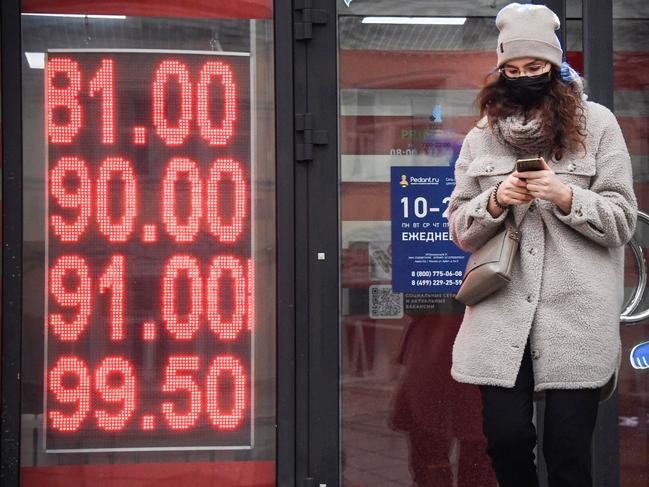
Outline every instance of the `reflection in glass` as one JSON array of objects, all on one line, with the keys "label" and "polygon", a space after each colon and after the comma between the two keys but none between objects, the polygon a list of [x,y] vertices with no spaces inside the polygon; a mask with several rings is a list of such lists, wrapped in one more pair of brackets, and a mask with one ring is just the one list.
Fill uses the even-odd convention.
[{"label": "reflection in glass", "polygon": [[485,450],[486,444],[482,433],[480,396],[477,387],[456,383],[450,375],[452,345],[464,310],[449,294],[397,294],[391,292],[392,264],[390,237],[390,167],[395,166],[449,166],[455,162],[464,136],[478,119],[473,103],[485,76],[495,67],[496,33],[492,18],[467,18],[464,25],[408,25],[362,24],[362,17],[339,17],[341,171],[342,295],[342,391],[343,485],[347,487],[391,486],[450,487],[496,486]]},{"label": "reflection in glass", "polygon": [[[275,290],[271,283],[259,289],[254,282],[275,283],[273,25],[272,20],[129,17],[104,18],[23,16],[24,212],[24,273],[21,473],[22,485],[48,487],[86,485],[178,485],[179,478],[191,478],[195,486],[275,486]],[[189,432],[194,426],[205,433],[199,438]],[[51,107],[45,107],[46,80]],[[238,85],[236,104],[230,89]],[[103,431],[93,436],[93,424]],[[242,266],[236,256],[246,255]]]},{"label": "reflection in glass", "polygon": [[[613,25],[614,69],[614,110],[623,132],[631,157],[639,209],[645,212],[649,211],[649,188],[647,184],[649,177],[649,50],[649,21],[645,4],[641,2],[614,2],[614,16],[637,18],[614,18]],[[649,370],[639,367],[634,360],[643,357],[646,344],[649,339],[649,327],[645,321],[632,325],[622,325],[622,364],[618,381],[619,405],[620,481],[623,487],[640,487],[649,484]],[[635,237],[646,254],[649,243],[649,229],[640,219]],[[627,251],[627,266],[625,279],[630,287],[637,281],[637,271],[632,253]],[[649,293],[645,292],[644,299],[637,308],[637,312],[647,309],[649,305]]]}]

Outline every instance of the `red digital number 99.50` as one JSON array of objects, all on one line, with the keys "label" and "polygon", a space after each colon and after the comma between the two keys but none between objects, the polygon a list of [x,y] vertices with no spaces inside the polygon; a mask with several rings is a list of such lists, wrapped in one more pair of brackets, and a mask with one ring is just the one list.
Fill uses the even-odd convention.
[{"label": "red digital number 99.50", "polygon": [[[138,385],[132,365],[127,359],[116,356],[104,358],[92,375],[83,359],[73,356],[62,356],[48,373],[48,388],[54,398],[60,405],[68,405],[66,412],[50,408],[48,418],[52,428],[61,432],[74,432],[79,430],[93,410],[97,428],[106,431],[121,431],[132,421],[138,406]],[[208,370],[202,387],[193,375],[200,370],[200,359],[196,356],[170,356],[165,369],[164,379],[161,388],[161,393],[182,393],[186,398],[186,404],[180,408],[170,400],[161,403],[160,412],[170,430],[187,430],[194,426],[205,411],[210,424],[217,429],[227,431],[237,429],[243,420],[248,401],[247,394],[247,379],[240,361],[229,354],[215,357]],[[145,431],[155,429],[156,414],[142,414],[140,428]],[[222,398],[223,390],[229,390],[230,397]],[[224,381],[230,378],[230,387],[223,387]],[[108,406],[97,405],[96,397]],[[230,410],[224,410],[223,404],[227,404]]]}]

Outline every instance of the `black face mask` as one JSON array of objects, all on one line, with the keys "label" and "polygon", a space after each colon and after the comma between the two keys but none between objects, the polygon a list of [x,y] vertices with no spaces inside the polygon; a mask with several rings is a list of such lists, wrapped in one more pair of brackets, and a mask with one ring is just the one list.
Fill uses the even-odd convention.
[{"label": "black face mask", "polygon": [[504,78],[511,94],[515,101],[523,105],[529,106],[535,103],[547,92],[550,85],[550,73],[549,73],[534,77],[524,76],[514,79]]}]

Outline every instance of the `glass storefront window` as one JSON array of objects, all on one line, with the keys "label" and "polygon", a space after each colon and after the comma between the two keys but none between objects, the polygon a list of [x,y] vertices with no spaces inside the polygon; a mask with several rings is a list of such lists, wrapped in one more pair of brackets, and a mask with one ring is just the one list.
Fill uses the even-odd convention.
[{"label": "glass storefront window", "polygon": [[[47,16],[30,11],[22,15],[23,51],[24,248],[21,480],[23,486],[179,485],[191,478],[192,486],[275,486],[275,359],[275,203],[273,25],[269,2],[265,18],[250,19],[227,8],[229,18],[219,18],[218,7],[201,18],[155,17],[155,3],[148,2],[151,13],[88,16],[59,11]],[[125,2],[124,11],[131,12],[144,2]]]},{"label": "glass storefront window", "polygon": [[[506,2],[456,2],[432,7],[430,3],[413,0],[396,4],[339,2],[339,85],[341,277],[341,388],[342,484],[347,487],[382,486],[496,486],[481,430],[480,396],[475,388],[454,382],[450,377],[451,349],[464,309],[448,295],[392,292],[394,261],[391,242],[391,223],[395,209],[390,198],[391,168],[402,165],[410,169],[453,165],[464,136],[477,120],[474,99],[485,77],[493,67],[497,32],[493,16]],[[647,208],[644,181],[647,170],[647,66],[644,52],[649,44],[647,19],[615,19],[615,108],[632,156],[640,208]],[[622,326],[625,359],[620,376],[620,456],[621,486],[638,487],[647,483],[649,463],[647,395],[649,375],[630,366],[628,358],[633,346],[649,341],[645,326]],[[584,73],[582,2],[570,1],[567,5],[565,58],[578,72]],[[375,23],[363,22],[365,16],[440,16],[435,25],[396,25],[377,19]],[[637,276],[630,251],[627,259],[626,292],[630,295]],[[616,6],[616,16],[638,16],[639,2],[624,2],[624,9]],[[547,484],[542,454],[537,448],[540,482]],[[542,428],[543,401],[535,404],[535,423]],[[598,448],[608,451],[607,439],[599,439]],[[647,237],[645,227],[639,229],[637,238]],[[647,309],[647,297],[638,309]]]},{"label": "glass storefront window", "polygon": [[[649,125],[649,27],[649,10],[644,2],[614,2],[613,38],[614,58],[614,110],[624,135],[631,157],[639,210],[646,215],[649,210]],[[638,323],[621,326],[623,358],[618,384],[619,400],[619,432],[620,482],[623,487],[639,487],[649,484],[649,371],[644,368],[640,357],[649,356],[649,329],[646,320]],[[640,218],[635,237],[646,254],[649,243],[646,219]],[[626,278],[631,282],[636,282],[637,269],[630,255]],[[647,291],[636,312],[649,308],[649,297]]]},{"label": "glass storefront window", "polygon": [[393,259],[390,228],[390,175],[392,166],[449,166],[456,159],[463,137],[478,119],[473,103],[484,78],[493,67],[497,32],[492,17],[467,17],[461,25],[425,25],[363,24],[363,16],[341,16],[339,20],[340,158],[342,316],[341,321],[342,466],[344,487],[387,486],[493,486],[497,485],[485,452],[486,443],[482,435],[479,389],[455,382],[450,376],[452,344],[462,319],[463,307],[448,294],[392,293]]}]

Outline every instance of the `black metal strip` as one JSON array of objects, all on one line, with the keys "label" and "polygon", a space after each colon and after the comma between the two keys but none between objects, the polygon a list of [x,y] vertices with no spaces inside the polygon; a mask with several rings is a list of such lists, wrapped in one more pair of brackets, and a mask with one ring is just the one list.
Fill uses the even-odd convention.
[{"label": "black metal strip", "polygon": [[557,32],[557,36],[559,39],[564,52],[564,60],[567,49],[567,45],[566,41],[567,37],[566,32],[567,32],[566,17],[566,0],[535,0],[531,3],[537,4],[541,4],[545,5],[549,8],[556,13],[559,18],[561,25],[560,29]]},{"label": "black metal strip", "polygon": [[277,264],[277,433],[277,485],[296,485],[295,443],[296,439],[295,396],[295,265],[294,171],[293,90],[293,62],[292,11],[290,2],[274,0],[275,75],[276,143]]},{"label": "black metal strip", "polygon": [[322,484],[332,487],[340,485],[340,405],[339,336],[340,332],[339,299],[339,265],[338,150],[337,139],[338,127],[337,108],[338,101],[336,3],[326,0],[313,0],[313,9],[321,9],[323,17],[328,19],[327,23],[314,24],[312,38],[307,43],[307,112],[314,115],[314,130],[327,135],[327,143],[313,147],[313,161],[308,164],[308,221],[309,351],[309,421],[310,475],[318,486]]},{"label": "black metal strip", "polygon": [[[295,224],[294,242],[295,248],[295,270],[294,275],[295,297],[295,399],[296,485],[302,485],[303,480],[310,477],[310,454],[309,441],[310,435],[309,422],[311,411],[311,405],[309,399],[309,358],[310,329],[309,304],[310,294],[308,284],[309,269],[308,264],[309,253],[308,214],[308,195],[309,191],[307,179],[309,164],[299,164],[295,161],[293,170],[295,209],[293,216]],[[299,113],[303,114],[307,112],[307,46],[312,40],[293,41],[292,53],[293,57],[293,100],[294,116]],[[297,21],[302,21],[303,12],[293,10],[294,25]],[[292,2],[295,9],[299,10],[299,0]],[[294,126],[294,118],[289,125]]]},{"label": "black metal strip", "polygon": [[22,311],[22,230],[23,217],[22,208],[22,135],[21,86],[21,41],[20,0],[3,0],[0,5],[1,53],[2,140],[2,312],[0,357],[2,402],[0,440],[0,486],[19,487],[21,384],[20,380]]},{"label": "black metal strip", "polygon": [[616,487],[620,487],[620,465],[619,442],[619,399],[617,391],[605,402],[600,404],[594,435],[592,454],[592,458],[593,472],[592,473],[594,485],[598,485]]},{"label": "black metal strip", "polygon": [[589,98],[606,106],[612,110],[614,106],[613,99],[613,17],[612,0],[583,0],[583,44],[585,76],[589,83]]},{"label": "black metal strip", "polygon": [[[613,61],[613,13],[612,0],[583,0],[582,6],[583,14],[583,43],[585,76],[588,82],[590,99],[604,105],[613,110],[614,106]],[[617,390],[612,397],[600,405],[593,441],[593,477],[594,485],[603,485],[616,487],[620,485],[619,422],[619,400]]]}]

